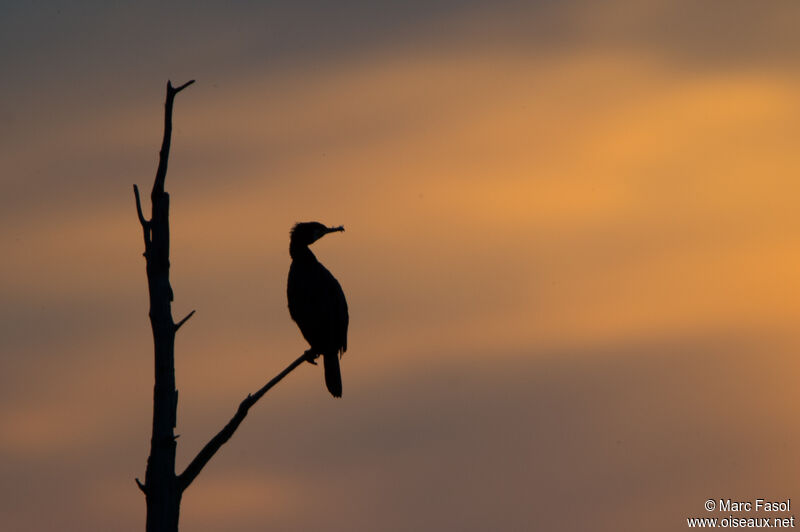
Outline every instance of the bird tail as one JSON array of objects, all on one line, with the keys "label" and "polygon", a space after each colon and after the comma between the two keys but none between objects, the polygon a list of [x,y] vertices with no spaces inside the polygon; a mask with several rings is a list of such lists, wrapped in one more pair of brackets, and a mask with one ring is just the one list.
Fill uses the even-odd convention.
[{"label": "bird tail", "polygon": [[342,396],[342,384],[339,359],[338,353],[334,352],[323,355],[324,371],[326,385],[330,393],[337,398]]}]

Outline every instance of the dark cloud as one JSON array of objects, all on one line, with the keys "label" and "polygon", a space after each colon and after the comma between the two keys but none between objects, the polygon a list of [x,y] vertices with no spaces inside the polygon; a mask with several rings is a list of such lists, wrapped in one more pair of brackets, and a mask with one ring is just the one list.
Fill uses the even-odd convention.
[{"label": "dark cloud", "polygon": [[[768,379],[784,394],[790,394],[789,380],[779,377],[775,370],[785,355],[771,352],[756,360],[753,341],[742,338],[731,340],[697,337],[646,341],[588,352],[523,354],[489,353],[437,363],[363,382],[369,376],[350,373],[350,406],[346,409],[313,400],[316,379],[297,375],[288,396],[274,395],[248,421],[248,428],[221,455],[216,472],[258,469],[264,477],[302,479],[304,495],[316,510],[284,517],[286,530],[303,530],[324,525],[333,530],[405,530],[430,527],[462,530],[513,529],[532,523],[558,530],[585,530],[590,524],[600,530],[636,530],[636,524],[613,525],[627,510],[630,523],[650,522],[650,529],[666,531],[705,500],[711,487],[736,485],[739,478],[754,476],[772,483],[765,473],[779,456],[769,457],[770,442],[755,432],[742,434],[740,426],[748,426],[792,442],[799,436],[776,417],[765,418],[747,404],[754,399],[739,392],[740,382]],[[755,400],[759,407],[775,403],[762,397]],[[684,495],[675,500],[675,486],[683,486]],[[202,524],[187,516],[187,522],[202,529]],[[295,404],[287,409],[280,405],[289,400]]]}]

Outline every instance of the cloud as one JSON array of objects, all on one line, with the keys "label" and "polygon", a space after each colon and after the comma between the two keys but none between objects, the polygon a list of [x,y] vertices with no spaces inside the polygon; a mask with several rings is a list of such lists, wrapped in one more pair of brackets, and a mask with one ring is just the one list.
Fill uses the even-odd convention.
[{"label": "cloud", "polygon": [[[665,529],[713,494],[761,486],[790,490],[785,466],[799,435],[784,423],[793,403],[796,249],[796,76],[789,68],[795,36],[785,28],[794,8],[735,3],[719,14],[698,3],[649,2],[613,10],[585,4],[424,9],[345,6],[339,11],[234,7],[221,18],[211,6],[200,6],[187,24],[177,8],[150,25],[151,5],[124,12],[105,7],[84,21],[73,11],[24,14],[18,33],[40,21],[59,26],[49,42],[19,41],[27,56],[0,110],[0,119],[17,128],[0,150],[5,162],[0,235],[6,254],[0,277],[0,339],[3,355],[0,459],[8,472],[0,485],[10,526],[71,530],[141,527],[144,506],[131,478],[142,474],[147,450],[152,367],[142,245],[130,184],[149,189],[160,143],[164,78],[184,72],[200,80],[177,101],[170,171],[173,305],[175,317],[199,310],[178,337],[179,462],[183,465],[232,414],[241,399],[302,352],[305,344],[285,310],[288,230],[295,221],[313,219],[346,226],[347,232],[315,243],[314,250],[344,285],[351,307],[350,350],[343,359],[345,403],[333,403],[324,392],[319,368],[303,366],[263,401],[186,497],[183,521],[194,529],[251,528],[372,530],[545,528],[567,530]],[[103,505],[52,503],[44,516],[40,500],[92,501],[100,493]],[[91,45],[98,36],[114,36],[106,49]],[[136,23],[117,33],[127,12]]]}]

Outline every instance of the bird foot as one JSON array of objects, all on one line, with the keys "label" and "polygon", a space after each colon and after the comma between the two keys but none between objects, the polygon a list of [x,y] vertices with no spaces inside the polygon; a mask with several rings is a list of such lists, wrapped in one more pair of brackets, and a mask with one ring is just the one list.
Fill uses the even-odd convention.
[{"label": "bird foot", "polygon": [[317,365],[316,359],[320,356],[320,353],[315,353],[313,350],[309,349],[304,353],[307,362],[313,365]]}]

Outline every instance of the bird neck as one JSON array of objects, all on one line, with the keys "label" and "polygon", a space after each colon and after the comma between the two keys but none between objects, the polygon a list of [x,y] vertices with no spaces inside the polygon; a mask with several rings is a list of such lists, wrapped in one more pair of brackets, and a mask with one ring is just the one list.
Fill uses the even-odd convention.
[{"label": "bird neck", "polygon": [[307,260],[316,261],[316,258],[307,245],[303,244],[299,244],[292,242],[290,244],[290,255],[293,260]]}]

